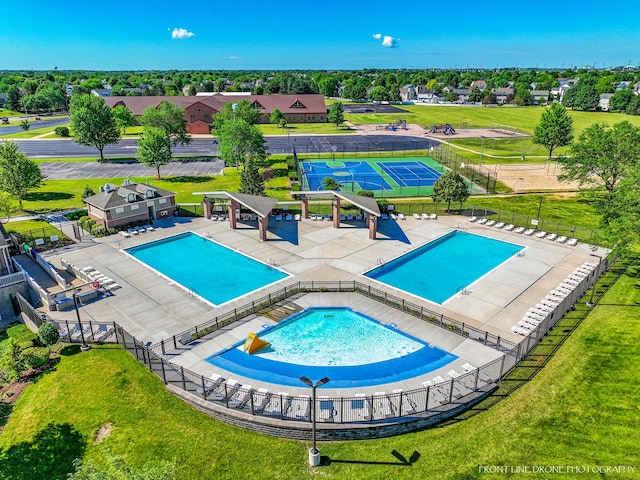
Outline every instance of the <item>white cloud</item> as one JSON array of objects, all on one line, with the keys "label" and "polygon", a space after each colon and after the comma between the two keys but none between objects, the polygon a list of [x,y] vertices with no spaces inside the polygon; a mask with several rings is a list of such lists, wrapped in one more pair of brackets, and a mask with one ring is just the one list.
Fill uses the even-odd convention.
[{"label": "white cloud", "polygon": [[171,35],[173,39],[181,39],[190,38],[196,35],[194,34],[196,33],[191,32],[186,29],[182,28],[174,28]]},{"label": "white cloud", "polygon": [[389,48],[394,48],[398,47],[398,40],[391,36],[384,36],[382,43],[383,46]]},{"label": "white cloud", "polygon": [[377,39],[378,40],[382,38],[382,35],[380,33],[376,33],[372,35],[374,39]]}]

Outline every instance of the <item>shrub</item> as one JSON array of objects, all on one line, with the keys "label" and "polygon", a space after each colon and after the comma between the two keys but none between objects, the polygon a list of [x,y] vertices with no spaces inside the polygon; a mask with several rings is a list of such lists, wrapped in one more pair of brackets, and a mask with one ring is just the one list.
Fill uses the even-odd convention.
[{"label": "shrub", "polygon": [[16,340],[16,343],[21,351],[30,348],[34,346],[35,338],[32,340]]},{"label": "shrub", "polygon": [[38,337],[43,346],[50,347],[56,344],[59,340],[59,332],[57,328],[51,323],[46,322],[41,324],[38,330]]},{"label": "shrub", "polygon": [[97,237],[101,237],[106,235],[107,232],[103,226],[93,223],[90,228],[91,234],[92,234]]},{"label": "shrub", "polygon": [[68,213],[64,216],[70,220],[79,220],[79,219],[84,217],[88,218],[86,209],[81,210]]},{"label": "shrub", "polygon": [[22,351],[22,355],[26,364],[30,367],[35,368],[40,367],[44,365],[48,362],[50,353],[48,347],[31,347]]},{"label": "shrub", "polygon": [[83,200],[84,199],[88,197],[96,195],[95,194],[94,190],[88,185],[87,184],[84,188],[84,190],[81,196]]},{"label": "shrub", "polygon": [[54,133],[58,136],[65,137],[69,137],[69,128],[65,126],[59,126],[54,129]]},{"label": "shrub", "polygon": [[14,339],[18,342],[28,341],[32,342],[36,340],[36,336],[27,326],[23,324],[19,324],[11,327],[6,330],[7,336]]},{"label": "shrub", "polygon": [[108,235],[112,235],[118,233],[118,230],[112,227],[107,230]]}]

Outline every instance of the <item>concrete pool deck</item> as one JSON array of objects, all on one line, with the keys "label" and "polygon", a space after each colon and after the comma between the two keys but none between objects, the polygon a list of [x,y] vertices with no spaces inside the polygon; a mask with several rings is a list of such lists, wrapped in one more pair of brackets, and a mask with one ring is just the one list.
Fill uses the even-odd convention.
[{"label": "concrete pool deck", "polygon": [[[93,245],[82,244],[81,248],[72,247],[46,254],[47,260],[60,268],[60,257],[81,268],[90,265],[123,286],[110,296],[80,307],[83,321],[116,322],[142,342],[155,343],[194,327],[299,280],[320,280],[324,281],[355,280],[406,299],[416,304],[515,342],[522,340],[510,330],[522,317],[526,311],[540,301],[570,273],[586,261],[593,261],[591,246],[583,244],[573,247],[468,222],[465,216],[445,216],[435,220],[379,220],[378,240],[369,240],[364,222],[347,222],[335,230],[328,221],[271,221],[266,242],[258,241],[257,224],[240,224],[238,229],[230,231],[228,222],[206,220],[202,218],[156,222],[156,230],[128,238],[113,236],[96,239]],[[121,249],[179,234],[188,231],[204,235],[264,262],[273,262],[293,276],[217,307],[212,306],[130,258]],[[379,259],[388,261],[447,233],[455,228],[524,246],[524,255],[512,258],[467,288],[467,294],[459,294],[440,305],[384,285],[360,274],[376,266]],[[485,354],[475,350],[483,345],[454,336],[462,343],[449,345],[452,340],[441,338],[442,343],[426,339],[431,343],[453,353],[475,365],[481,365]],[[413,321],[429,328],[429,335],[441,336],[442,329],[426,325],[408,316],[406,321],[412,335],[425,339],[423,333],[413,331]],[[53,320],[75,322],[75,311],[49,313]],[[370,315],[386,323],[388,312],[382,311]],[[184,358],[185,367],[198,364],[197,358]],[[356,295],[355,308],[359,310],[362,297]],[[246,328],[261,328],[263,322]],[[235,335],[245,334],[243,326]],[[437,271],[424,274],[438,276]],[[204,358],[212,353],[196,356]]]}]

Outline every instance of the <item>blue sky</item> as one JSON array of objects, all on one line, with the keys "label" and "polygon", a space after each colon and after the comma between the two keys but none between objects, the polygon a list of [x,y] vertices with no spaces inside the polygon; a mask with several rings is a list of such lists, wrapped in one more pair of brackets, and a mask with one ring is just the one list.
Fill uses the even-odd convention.
[{"label": "blue sky", "polygon": [[180,2],[161,0],[150,2],[121,1],[68,3],[46,0],[33,0],[27,3],[12,1],[3,2],[0,32],[0,70],[26,69],[47,70],[56,66],[60,69],[126,70],[139,69],[313,69],[511,67],[551,67],[640,65],[640,10],[636,1],[622,0],[609,4],[587,0],[576,2],[551,1],[494,3],[365,1],[308,1]]}]

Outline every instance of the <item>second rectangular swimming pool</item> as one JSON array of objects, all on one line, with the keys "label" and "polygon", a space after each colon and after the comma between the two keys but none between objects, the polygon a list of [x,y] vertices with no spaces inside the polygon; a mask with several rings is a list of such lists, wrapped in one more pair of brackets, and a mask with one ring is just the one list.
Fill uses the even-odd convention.
[{"label": "second rectangular swimming pool", "polygon": [[127,249],[127,253],[183,287],[195,293],[216,306],[288,277],[287,273],[190,232]]},{"label": "second rectangular swimming pool", "polygon": [[456,294],[461,289],[468,286],[510,258],[525,247],[456,230],[364,274],[366,276],[418,296],[440,304]]}]

